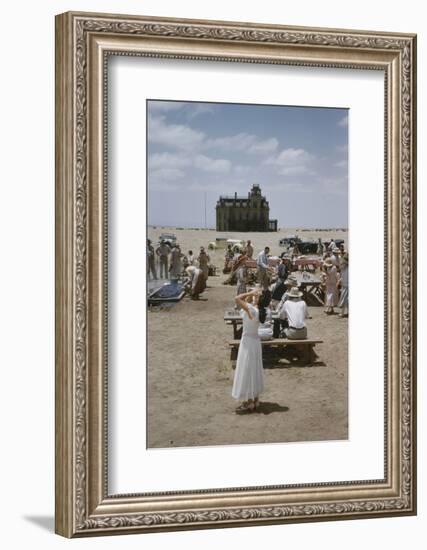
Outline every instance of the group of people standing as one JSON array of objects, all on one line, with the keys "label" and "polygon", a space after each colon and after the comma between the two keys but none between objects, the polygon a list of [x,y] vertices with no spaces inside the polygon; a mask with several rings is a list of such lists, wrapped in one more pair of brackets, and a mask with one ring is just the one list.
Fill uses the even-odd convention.
[{"label": "group of people standing", "polygon": [[184,285],[188,290],[193,299],[198,299],[200,294],[205,290],[207,281],[209,276],[209,270],[210,258],[203,246],[201,247],[197,256],[193,254],[193,250],[189,250],[187,254],[183,254],[178,243],[170,244],[164,240],[160,241],[159,245],[155,249],[151,240],[147,238],[147,275],[148,279],[158,280],[156,264],[156,259],[158,260],[160,279],[183,279]]},{"label": "group of people standing", "polygon": [[345,252],[343,247],[336,247],[324,254],[324,260],[321,269],[321,278],[322,282],[325,287],[325,314],[334,314],[334,308],[338,306],[341,310],[339,317],[348,317],[349,278],[349,255]]}]

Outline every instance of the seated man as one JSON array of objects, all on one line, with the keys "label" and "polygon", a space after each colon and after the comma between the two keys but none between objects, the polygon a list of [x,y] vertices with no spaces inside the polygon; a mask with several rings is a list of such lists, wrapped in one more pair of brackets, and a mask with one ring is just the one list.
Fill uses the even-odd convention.
[{"label": "seated man", "polygon": [[274,333],[273,331],[274,338],[279,338],[281,333],[284,329],[288,327],[288,321],[283,312],[281,316],[280,313],[283,309],[284,304],[289,298],[289,294],[290,290],[294,287],[298,290],[298,282],[295,276],[291,274],[285,282],[286,290],[282,296],[281,301],[277,302],[272,301],[272,305],[276,308],[275,309],[279,314],[279,318],[274,319]]},{"label": "seated man", "polygon": [[308,309],[306,303],[301,299],[302,294],[297,287],[292,287],[288,293],[288,298],[283,304],[279,312],[279,318],[288,320],[288,326],[285,330],[286,338],[295,340],[307,338],[307,329],[305,324],[305,320],[308,316]]}]

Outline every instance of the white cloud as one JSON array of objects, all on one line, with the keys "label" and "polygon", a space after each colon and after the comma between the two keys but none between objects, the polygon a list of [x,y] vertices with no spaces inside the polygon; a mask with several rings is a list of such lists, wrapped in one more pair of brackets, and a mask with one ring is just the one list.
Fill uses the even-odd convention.
[{"label": "white cloud", "polygon": [[239,152],[239,151],[246,152],[250,154],[273,154],[277,149],[279,144],[277,139],[273,137],[264,140],[253,134],[240,133],[230,136],[224,136],[217,138],[207,140],[204,147],[210,149],[210,148],[219,150]]},{"label": "white cloud", "polygon": [[151,182],[174,181],[183,178],[185,174],[182,170],[175,168],[161,168],[157,170],[150,171]]},{"label": "white cloud", "polygon": [[194,166],[199,169],[209,172],[213,172],[222,173],[229,172],[231,168],[231,162],[226,159],[213,159],[204,155],[197,155],[194,159]]},{"label": "white cloud", "polygon": [[348,115],[346,115],[338,122],[338,126],[341,127],[347,127],[348,125]]},{"label": "white cloud", "polygon": [[314,156],[309,153],[305,150],[301,148],[289,148],[281,151],[278,155],[267,158],[265,164],[273,166],[278,174],[283,176],[296,175],[313,175],[314,173],[311,167]]},{"label": "white cloud", "polygon": [[188,119],[192,119],[198,116],[208,114],[214,114],[216,109],[216,105],[207,103],[188,103],[187,105]]},{"label": "white cloud", "polygon": [[273,137],[262,141],[257,141],[250,146],[248,150],[249,153],[262,154],[274,153],[277,150],[279,143],[277,139]]},{"label": "white cloud", "polygon": [[191,159],[187,157],[183,154],[177,154],[166,152],[161,153],[157,153],[150,155],[148,161],[148,165],[150,170],[156,170],[162,168],[180,168],[185,167],[191,165]]},{"label": "white cloud", "polygon": [[342,168],[346,168],[348,167],[348,163],[346,159],[339,161],[335,163],[334,164],[335,167]]},{"label": "white cloud", "polygon": [[231,136],[225,136],[217,138],[210,139],[206,141],[205,147],[210,149],[210,148],[228,151],[242,151],[247,149],[255,143],[256,137],[252,135],[245,133],[241,133]]},{"label": "white cloud", "polygon": [[186,125],[178,124],[167,124],[165,121],[163,116],[149,117],[148,134],[149,143],[158,144],[165,146],[172,147],[176,149],[193,150],[200,147],[205,138],[205,134]]},{"label": "white cloud", "polygon": [[151,177],[157,177],[157,174],[170,179],[176,175],[183,176],[184,171],[179,169],[194,168],[207,172],[220,173],[225,173],[231,171],[232,163],[227,159],[214,159],[202,154],[191,155],[186,150],[176,154],[167,152],[153,154],[149,156],[148,166],[150,171]]},{"label": "white cloud", "polygon": [[298,166],[306,163],[311,161],[313,157],[308,152],[301,148],[289,148],[280,152],[278,156],[266,162],[272,164],[276,164],[280,166]]},{"label": "white cloud", "polygon": [[294,166],[282,167],[278,169],[278,174],[283,175],[292,175],[309,174],[313,174],[313,171],[308,168],[307,166],[301,165],[296,165]]}]

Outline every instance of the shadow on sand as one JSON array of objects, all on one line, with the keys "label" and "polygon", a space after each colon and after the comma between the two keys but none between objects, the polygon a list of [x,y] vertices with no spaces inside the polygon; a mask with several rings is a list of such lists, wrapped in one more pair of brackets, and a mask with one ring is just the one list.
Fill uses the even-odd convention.
[{"label": "shadow on sand", "polygon": [[294,360],[288,360],[291,362],[280,362],[280,360],[269,359],[265,359],[263,362],[264,369],[287,369],[295,367],[304,367],[308,368],[319,367],[326,367],[327,365],[322,361],[317,361],[308,363],[304,361],[298,359]]},{"label": "shadow on sand", "polygon": [[289,411],[289,407],[280,405],[278,403],[272,402],[260,401],[259,408],[253,413],[256,414],[262,414],[266,415],[277,412],[285,412]]}]

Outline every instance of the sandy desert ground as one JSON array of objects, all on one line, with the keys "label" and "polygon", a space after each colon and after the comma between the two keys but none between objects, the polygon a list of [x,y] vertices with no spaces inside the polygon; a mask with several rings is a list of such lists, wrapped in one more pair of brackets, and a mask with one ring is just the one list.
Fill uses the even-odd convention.
[{"label": "sandy desert ground", "polygon": [[[318,358],[314,364],[307,366],[282,360],[264,360],[265,387],[259,412],[241,416],[234,413],[237,402],[230,396],[234,372],[227,343],[232,337],[232,328],[223,322],[224,310],[233,306],[236,287],[221,284],[227,276],[222,274],[224,250],[210,252],[211,260],[218,268],[218,276],[209,278],[208,287],[199,301],[192,301],[187,297],[172,307],[150,309],[148,313],[148,447],[155,448],[253,443],[340,440],[348,438],[348,378],[347,374],[348,334],[348,319],[325,315],[322,307],[309,307],[311,318],[307,322],[309,337],[321,338],[325,343],[315,346]],[[184,252],[191,248],[194,252],[219,237],[252,239],[256,253],[266,245],[270,246],[272,255],[280,253],[279,240],[283,235],[296,234],[306,237],[328,239],[332,237],[347,239],[347,231],[307,231],[288,229],[273,233],[218,233],[212,230],[182,230],[158,227],[149,229],[147,236],[157,243],[160,233],[169,231],[175,234]]]}]

